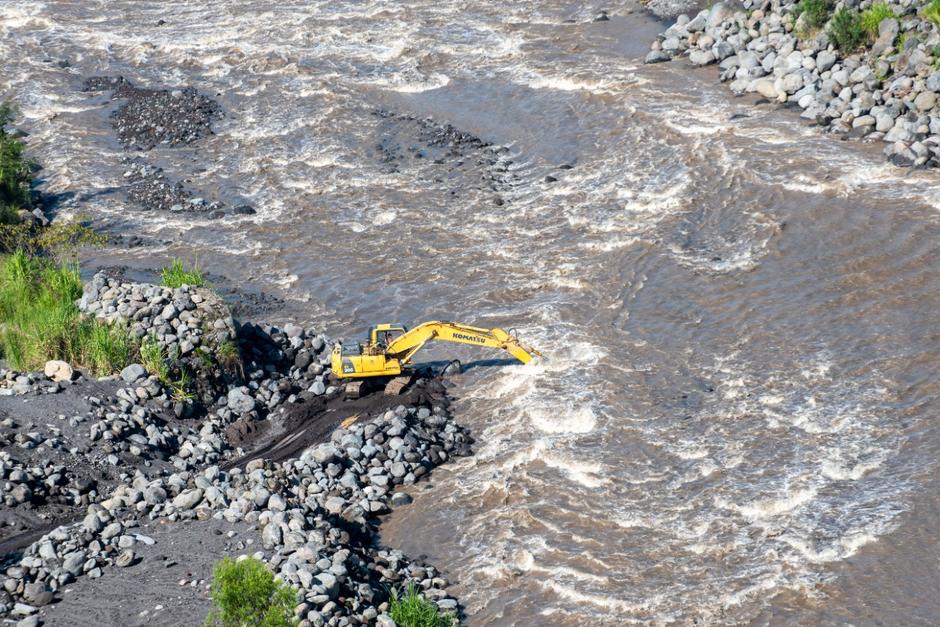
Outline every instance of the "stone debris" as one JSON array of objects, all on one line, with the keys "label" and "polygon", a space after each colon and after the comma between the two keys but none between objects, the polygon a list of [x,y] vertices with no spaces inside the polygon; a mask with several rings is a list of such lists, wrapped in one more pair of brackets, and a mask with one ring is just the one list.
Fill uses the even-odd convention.
[{"label": "stone debris", "polygon": [[[79,577],[100,578],[106,569],[131,567],[155,540],[134,530],[144,521],[223,520],[248,525],[260,530],[261,545],[240,544],[241,550],[265,560],[279,577],[298,589],[297,615],[303,625],[378,624],[386,613],[389,589],[412,582],[445,611],[457,611],[458,603],[446,593],[447,582],[434,567],[408,559],[402,552],[382,548],[374,536],[379,516],[412,500],[400,487],[417,483],[435,467],[457,456],[471,454],[472,438],[450,418],[446,390],[439,381],[419,378],[406,402],[323,434],[327,440],[301,449],[282,460],[241,458],[240,438],[290,407],[314,407],[341,394],[329,379],[330,339],[313,329],[236,323],[223,302],[209,289],[184,286],[176,289],[122,281],[98,273],[86,286],[79,306],[86,314],[124,325],[135,338],[152,337],[162,349],[184,361],[207,382],[190,405],[201,404],[202,419],[188,424],[166,384],[141,364],[130,364],[115,378],[114,396],[86,398],[90,411],[66,421],[83,438],[79,447],[47,425],[32,431],[9,417],[0,422],[0,482],[6,507],[36,507],[53,502],[76,509],[75,523],[57,527],[24,549],[19,559],[7,564],[0,579],[0,615],[28,617],[61,597],[62,588]],[[73,464],[24,462],[9,452],[18,448],[28,452],[39,447],[70,452]],[[216,356],[235,347],[229,371],[219,361],[200,358],[200,349]],[[113,467],[117,471],[98,482],[75,470]],[[47,368],[56,375],[67,372],[61,363]]]},{"label": "stone debris", "polygon": [[211,124],[223,116],[221,108],[213,99],[198,93],[193,87],[174,89],[148,89],[135,87],[131,82],[122,77],[92,77],[85,82],[84,91],[110,91],[113,99],[125,100],[111,115],[111,124],[122,142],[131,149],[148,150],[158,145],[172,146],[191,143],[212,133]]},{"label": "stone debris", "polygon": [[[940,163],[940,108],[937,95],[940,90],[940,27],[918,14],[920,3],[905,1],[887,4],[898,17],[881,21],[875,42],[859,52],[844,55],[830,40],[828,26],[813,31],[797,16],[797,0],[783,0],[767,3],[744,0],[742,11],[720,1],[691,18],[682,14],[652,45],[645,62],[655,63],[685,56],[695,65],[719,65],[720,77],[737,94],[755,93],[767,100],[800,108],[802,117],[841,137],[885,142],[884,155],[895,165],[932,167]],[[864,9],[868,3],[850,2],[846,5]]]}]

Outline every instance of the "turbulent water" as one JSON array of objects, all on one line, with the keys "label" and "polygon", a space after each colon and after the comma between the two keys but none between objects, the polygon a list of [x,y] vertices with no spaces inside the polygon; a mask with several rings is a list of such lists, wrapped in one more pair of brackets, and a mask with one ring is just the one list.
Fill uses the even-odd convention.
[{"label": "turbulent water", "polygon": [[[372,322],[442,319],[515,328],[546,357],[526,367],[460,347],[435,347],[427,359],[458,357],[469,367],[455,381],[460,419],[477,435],[476,455],[443,468],[383,527],[384,542],[429,557],[453,579],[471,625],[860,621],[929,623],[936,614],[938,487],[937,369],[940,268],[937,174],[889,167],[876,149],[823,136],[789,112],[732,98],[709,69],[694,71],[681,62],[645,68],[640,61],[659,25],[626,5],[537,2],[260,2],[1,1],[0,9],[0,94],[17,99],[49,193],[58,194],[61,214],[86,213],[111,229],[148,238],[149,247],[101,252],[86,262],[153,268],[175,255],[194,260],[224,283],[262,290],[286,301],[279,315],[322,325],[335,334],[358,335]],[[86,76],[120,74],[145,87],[193,86],[218,100],[227,114],[210,137],[185,148],[158,148],[144,156],[206,197],[256,206],[258,215],[221,221],[137,210],[124,199],[122,149],[107,122],[112,103],[80,91]],[[601,7],[611,12],[610,22],[591,22]],[[462,139],[446,125],[483,141]]]}]

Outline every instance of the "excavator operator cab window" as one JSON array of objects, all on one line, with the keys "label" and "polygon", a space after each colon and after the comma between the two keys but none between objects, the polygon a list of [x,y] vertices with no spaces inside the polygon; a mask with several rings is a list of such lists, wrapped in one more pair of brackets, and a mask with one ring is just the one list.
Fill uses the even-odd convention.
[{"label": "excavator operator cab window", "polygon": [[356,342],[350,342],[352,343],[342,345],[342,356],[357,356],[361,355],[362,351],[360,343]]},{"label": "excavator operator cab window", "polygon": [[382,347],[386,347],[393,341],[404,333],[406,329],[402,327],[400,328],[393,328],[376,332],[376,344]]}]

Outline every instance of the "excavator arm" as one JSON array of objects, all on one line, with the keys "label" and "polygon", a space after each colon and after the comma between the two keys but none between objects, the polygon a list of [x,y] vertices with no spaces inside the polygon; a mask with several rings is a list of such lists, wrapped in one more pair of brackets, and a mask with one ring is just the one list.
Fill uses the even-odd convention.
[{"label": "excavator arm", "polygon": [[387,345],[385,352],[387,356],[396,358],[403,364],[407,364],[426,343],[431,340],[444,341],[505,350],[524,363],[529,363],[533,356],[541,356],[538,351],[523,346],[516,337],[499,328],[486,329],[444,321],[433,321],[423,323],[395,338]]},{"label": "excavator arm", "polygon": [[331,359],[331,369],[335,377],[342,379],[360,379],[372,377],[398,377],[419,350],[428,342],[433,340],[459,343],[505,350],[523,363],[529,363],[534,356],[540,356],[539,351],[523,346],[515,335],[498,328],[486,329],[444,321],[424,322],[409,331],[399,324],[384,324],[373,327],[366,343],[335,344]]}]

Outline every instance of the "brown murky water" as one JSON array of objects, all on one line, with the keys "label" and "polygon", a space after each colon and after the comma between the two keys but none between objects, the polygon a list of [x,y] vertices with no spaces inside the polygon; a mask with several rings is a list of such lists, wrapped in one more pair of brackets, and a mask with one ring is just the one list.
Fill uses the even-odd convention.
[{"label": "brown murky water", "polygon": [[[113,228],[171,242],[88,257],[87,263],[154,267],[173,255],[195,260],[223,281],[273,293],[287,301],[279,315],[321,324],[338,334],[359,334],[370,322],[451,318],[475,324],[513,326],[547,355],[526,368],[460,348],[436,347],[427,359],[458,357],[472,366],[457,381],[460,416],[478,435],[477,455],[441,469],[384,527],[385,542],[432,558],[456,582],[471,625],[760,622],[936,623],[939,428],[937,424],[940,197],[937,175],[886,166],[877,150],[824,137],[787,112],[731,98],[709,70],[693,71],[681,63],[646,68],[638,61],[658,25],[618,2],[596,7],[562,2],[246,2],[0,2],[0,93],[18,99],[50,192],[62,194],[61,213],[86,212]],[[107,105],[78,91],[84,77],[120,73],[145,86],[193,86],[218,98],[228,113],[212,137],[186,149],[157,149],[146,156],[208,197],[256,205],[259,215],[217,222],[135,211],[122,197],[122,151],[107,125]],[[491,143],[494,148],[434,135],[444,123]],[[611,22],[591,23],[598,8],[610,10]]]}]

